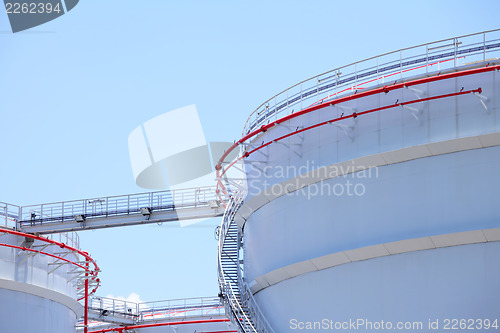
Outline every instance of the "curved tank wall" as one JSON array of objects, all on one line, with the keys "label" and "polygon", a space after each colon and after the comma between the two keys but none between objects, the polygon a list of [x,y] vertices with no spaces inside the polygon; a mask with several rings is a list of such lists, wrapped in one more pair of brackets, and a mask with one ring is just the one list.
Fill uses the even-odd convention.
[{"label": "curved tank wall", "polygon": [[[307,325],[313,325],[314,329],[306,331],[332,330],[341,323],[356,322],[356,327],[349,326],[350,331],[365,332],[397,330],[398,322],[411,327],[400,331],[415,332],[443,331],[447,319],[484,319],[489,318],[492,322],[498,318],[498,297],[500,289],[497,279],[500,269],[498,258],[500,242],[459,246],[434,250],[420,251],[388,257],[378,258],[331,268],[289,279],[261,291],[255,295],[261,309],[267,316],[276,332],[284,332],[306,330]],[[434,322],[439,321],[439,330],[429,330],[429,321]],[[380,325],[382,320],[386,323],[385,329],[374,329],[372,325]]]},{"label": "curved tank wall", "polygon": [[[301,116],[276,126],[257,137],[252,143],[258,145],[302,128],[349,113],[374,109],[400,102],[435,96],[431,101],[413,103],[411,108],[389,108],[312,129],[270,145],[246,158],[248,195],[236,219],[244,231],[244,276],[265,316],[277,333],[306,329],[305,324],[324,320],[345,321],[360,319],[397,322],[439,320],[441,326],[446,318],[495,318],[500,308],[499,287],[494,277],[498,274],[500,211],[497,200],[500,196],[500,121],[498,107],[499,72],[495,71],[431,82],[405,89],[363,97]],[[447,96],[461,91],[480,88],[485,106],[475,94]],[[370,331],[370,327],[356,327],[357,332]],[[429,242],[427,247],[412,246],[419,242]],[[391,252],[398,245],[405,250]],[[327,329],[315,327],[308,330]]]},{"label": "curved tank wall", "polygon": [[[245,225],[245,272],[249,282],[268,272],[287,265],[325,255],[372,245],[414,238],[473,230],[488,229],[500,226],[500,207],[495,203],[500,196],[500,178],[497,173],[500,168],[500,146],[443,155],[380,167],[369,175],[358,177],[354,174],[324,181],[280,197],[265,205],[250,216]],[[352,183],[352,196],[347,193],[347,181]],[[364,188],[356,195],[354,188],[357,183]]]},{"label": "curved tank wall", "polygon": [[[71,281],[74,276],[68,273],[68,267],[65,263],[55,270],[54,259],[43,254],[34,254],[30,252],[4,246],[0,246],[0,332],[37,332],[50,333],[59,332],[63,333],[74,332],[77,320],[83,313],[82,307],[76,300],[76,289]],[[57,246],[52,245],[36,240],[32,244],[26,237],[6,234],[1,234],[0,243],[35,249],[56,255],[61,249]],[[69,254],[65,258],[78,261],[78,258],[73,254]]]}]

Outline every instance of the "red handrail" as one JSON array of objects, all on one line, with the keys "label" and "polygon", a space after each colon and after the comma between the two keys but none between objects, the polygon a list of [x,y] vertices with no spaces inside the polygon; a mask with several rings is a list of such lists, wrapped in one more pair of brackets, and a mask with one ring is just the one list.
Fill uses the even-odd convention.
[{"label": "red handrail", "polygon": [[[85,324],[84,332],[87,333],[88,315],[88,296],[94,293],[100,285],[100,281],[97,277],[98,273],[100,270],[94,259],[92,259],[88,253],[61,242],[59,242],[43,237],[25,233],[1,228],[0,232],[28,238],[56,245],[63,249],[67,249],[69,251],[77,253],[85,258],[85,266],[79,263],[58,255],[35,249],[4,243],[0,243],[0,246],[2,246],[44,255],[69,263],[85,271],[85,296],[78,299],[78,302],[85,297],[85,301],[84,326]],[[89,280],[95,281],[97,285],[92,291],[88,291]],[[94,267],[92,270],[89,266],[90,262]]]}]

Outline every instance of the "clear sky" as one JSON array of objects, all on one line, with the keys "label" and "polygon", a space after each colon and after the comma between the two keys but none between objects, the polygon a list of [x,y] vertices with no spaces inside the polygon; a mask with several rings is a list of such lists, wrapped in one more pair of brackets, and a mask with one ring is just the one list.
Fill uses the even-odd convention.
[{"label": "clear sky", "polygon": [[[72,11],[55,20],[24,32],[12,34],[5,11],[0,10],[0,201],[21,205],[132,193],[145,191],[135,185],[128,156],[127,137],[134,128],[157,115],[190,104],[196,104],[208,141],[230,141],[238,139],[247,116],[263,101],[294,83],[336,67],[394,50],[445,38],[499,28],[500,1],[409,1],[179,1],[82,0]],[[220,221],[213,219],[191,227],[153,225],[80,232],[81,247],[94,257],[102,269],[100,295],[129,296],[132,292],[147,300],[217,295],[215,227]]]}]

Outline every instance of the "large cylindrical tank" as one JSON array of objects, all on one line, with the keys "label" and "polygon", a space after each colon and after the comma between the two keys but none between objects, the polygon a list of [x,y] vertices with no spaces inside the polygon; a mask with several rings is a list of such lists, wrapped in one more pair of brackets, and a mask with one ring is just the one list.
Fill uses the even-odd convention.
[{"label": "large cylindrical tank", "polygon": [[83,308],[77,300],[76,278],[82,272],[68,261],[77,263],[82,259],[75,253],[53,243],[33,239],[28,235],[24,236],[20,233],[13,234],[5,233],[0,228],[0,332],[17,332],[66,333],[76,331],[75,324],[83,313]]},{"label": "large cylindrical tank", "polygon": [[[297,96],[310,98],[316,92],[279,95],[284,104],[268,102],[245,127],[247,195],[235,218],[243,232],[244,256],[243,282],[248,285],[261,311],[275,332],[285,332],[351,329],[360,332],[376,330],[394,330],[427,331],[434,329],[482,330],[500,325],[500,285],[497,280],[500,275],[500,178],[497,173],[500,168],[500,62],[488,50],[500,47],[496,41],[488,42],[488,34],[479,34],[480,44],[468,43],[462,38],[425,46],[423,51],[381,67],[375,66],[364,72],[355,72],[351,90],[338,95],[330,90],[330,96],[319,90],[326,76],[318,77],[317,101],[308,108],[299,105]],[[339,70],[331,74],[337,83],[346,76]],[[470,61],[469,53],[480,52],[479,61]],[[384,73],[391,65],[395,72]],[[445,59],[450,59],[444,71]]]}]

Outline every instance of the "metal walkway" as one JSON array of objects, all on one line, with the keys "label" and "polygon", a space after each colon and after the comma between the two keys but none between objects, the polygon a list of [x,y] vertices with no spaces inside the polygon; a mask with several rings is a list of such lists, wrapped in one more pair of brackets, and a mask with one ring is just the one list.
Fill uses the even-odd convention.
[{"label": "metal walkway", "polygon": [[[89,300],[89,329],[97,332],[114,327],[121,327],[128,326],[133,329],[134,326],[155,323],[162,323],[179,321],[200,320],[206,319],[208,324],[213,319],[221,318],[228,322],[223,326],[229,329],[235,328],[225,316],[224,307],[219,297],[207,297],[180,299],[138,303],[124,300],[97,296],[92,296]],[[83,332],[83,321],[80,321],[77,326],[77,332]],[[236,330],[231,330],[231,332],[236,332]]]},{"label": "metal walkway", "polygon": [[0,205],[0,220],[5,219],[5,225],[27,233],[49,234],[63,232],[126,226],[140,224],[169,222],[182,220],[222,216],[224,209],[221,203],[217,198],[215,187],[200,187],[194,188],[143,193],[86,199],[26,206],[18,206],[6,204],[4,209]]}]

